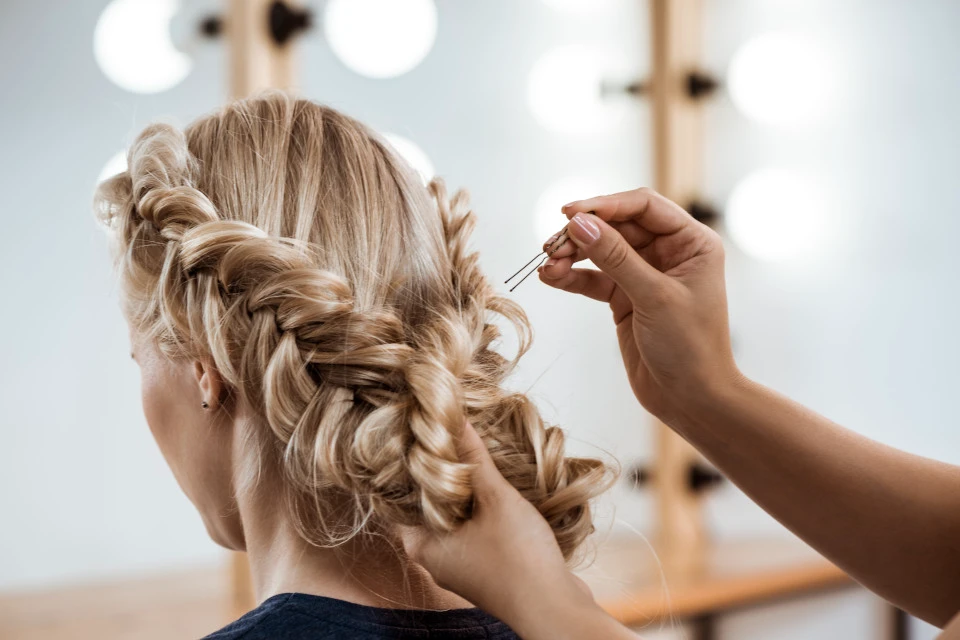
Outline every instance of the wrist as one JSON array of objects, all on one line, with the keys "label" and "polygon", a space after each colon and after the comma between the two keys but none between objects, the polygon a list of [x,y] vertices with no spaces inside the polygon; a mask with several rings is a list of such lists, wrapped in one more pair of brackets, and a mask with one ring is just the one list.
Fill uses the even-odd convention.
[{"label": "wrist", "polygon": [[669,396],[665,413],[656,417],[682,435],[689,431],[714,422],[717,416],[736,403],[738,398],[749,392],[755,383],[742,373],[734,364],[729,368],[708,373],[677,387]]},{"label": "wrist", "polygon": [[526,640],[582,640],[596,638],[610,639],[618,637],[613,630],[625,629],[594,601],[586,598],[551,598],[545,595],[541,600],[541,604],[514,615],[514,620],[505,620],[515,633]]},{"label": "wrist", "polygon": [[603,624],[613,620],[593,599],[585,590],[575,583],[571,573],[541,580],[518,589],[498,617],[505,622],[521,637],[528,640],[595,637],[582,634],[587,630],[598,629]]}]

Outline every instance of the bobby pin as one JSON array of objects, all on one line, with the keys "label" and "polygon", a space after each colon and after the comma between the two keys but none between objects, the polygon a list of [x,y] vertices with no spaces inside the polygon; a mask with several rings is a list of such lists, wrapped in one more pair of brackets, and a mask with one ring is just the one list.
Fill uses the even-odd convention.
[{"label": "bobby pin", "polygon": [[[531,269],[515,284],[508,290],[512,292],[534,272],[538,270],[547,260],[567,242],[568,227],[569,223],[563,229],[556,239],[548,246],[546,251],[542,251],[535,256],[515,273],[504,281],[505,285],[515,278],[531,264],[539,259],[537,265]],[[592,210],[586,213],[595,214]]]}]

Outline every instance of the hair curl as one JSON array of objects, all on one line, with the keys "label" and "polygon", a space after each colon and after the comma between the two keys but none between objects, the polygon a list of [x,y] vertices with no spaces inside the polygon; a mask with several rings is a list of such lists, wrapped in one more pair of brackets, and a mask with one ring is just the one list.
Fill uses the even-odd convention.
[{"label": "hair curl", "polygon": [[[491,288],[467,244],[476,220],[462,191],[449,200],[439,179],[425,189],[413,170],[367,127],[332,109],[277,92],[234,103],[182,130],[161,123],[146,127],[128,152],[128,170],[100,184],[95,201],[99,219],[114,231],[125,313],[133,326],[153,339],[169,357],[210,357],[233,393],[264,418],[252,435],[264,456],[281,473],[289,511],[300,535],[314,545],[334,546],[377,524],[424,525],[435,531],[450,531],[469,516],[472,494],[468,465],[459,461],[454,439],[466,418],[475,426],[502,474],[546,517],[567,560],[593,530],[590,501],[613,482],[612,469],[599,459],[565,457],[563,430],[545,425],[536,407],[524,394],[506,391],[502,384],[531,344],[530,326],[523,309]],[[516,357],[508,361],[490,346],[501,334],[492,320],[495,313],[513,324],[521,340]],[[349,499],[355,508],[333,515],[339,499]]]}]

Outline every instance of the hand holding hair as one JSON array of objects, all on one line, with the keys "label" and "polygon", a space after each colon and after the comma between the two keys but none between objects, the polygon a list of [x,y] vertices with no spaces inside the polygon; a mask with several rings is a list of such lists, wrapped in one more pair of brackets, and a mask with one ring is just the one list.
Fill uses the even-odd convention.
[{"label": "hand holding hair", "polygon": [[456,530],[447,534],[433,535],[420,528],[402,527],[404,545],[411,558],[425,568],[442,588],[452,591],[505,622],[525,640],[609,638],[636,638],[635,634],[617,622],[598,606],[586,584],[568,570],[552,529],[536,508],[519,493],[501,474],[476,430],[467,422],[456,445],[462,461],[475,465],[472,475],[474,494],[472,517]]}]

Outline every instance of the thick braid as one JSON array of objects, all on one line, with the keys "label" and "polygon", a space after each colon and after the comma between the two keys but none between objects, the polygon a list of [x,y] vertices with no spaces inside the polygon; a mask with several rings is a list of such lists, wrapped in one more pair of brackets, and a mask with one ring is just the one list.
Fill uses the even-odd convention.
[{"label": "thick braid", "polygon": [[[287,476],[309,496],[326,487],[369,496],[371,510],[392,522],[448,528],[463,518],[470,494],[469,469],[458,461],[454,442],[445,424],[458,423],[458,386],[452,373],[428,360],[404,340],[404,326],[397,316],[388,310],[355,312],[348,285],[339,276],[317,268],[303,253],[244,223],[231,222],[200,226],[185,233],[181,241],[181,258],[184,271],[213,270],[219,287],[238,300],[207,317],[216,319],[216,326],[240,326],[247,339],[237,378],[248,381],[246,396],[256,401],[262,388],[264,414],[274,434],[284,446],[283,458]],[[414,399],[428,394],[449,399],[444,406],[422,405]],[[409,423],[409,432],[394,427]]]},{"label": "thick braid", "polygon": [[[463,383],[467,414],[485,441],[497,466],[508,480],[535,506],[552,526],[562,551],[568,560],[586,537],[594,530],[588,499],[604,491],[616,479],[599,459],[565,458],[565,438],[562,430],[554,426],[546,428],[537,408],[525,395],[505,392],[500,385],[531,345],[530,325],[523,310],[510,299],[497,295],[480,269],[478,255],[468,251],[467,242],[475,224],[475,215],[468,209],[466,192],[460,190],[449,202],[442,181],[436,179],[429,185],[442,218],[446,243],[458,295],[458,319],[470,337],[470,364],[464,372]],[[491,343],[500,337],[500,331],[489,319],[494,313],[510,321],[517,331],[520,345],[516,356],[509,362],[491,348]]]},{"label": "thick braid", "polygon": [[[178,264],[180,240],[188,229],[218,220],[217,212],[208,198],[195,187],[196,161],[189,152],[183,132],[169,125],[155,124],[144,129],[128,153],[128,171],[119,174],[101,184],[96,195],[96,207],[99,219],[116,232],[116,239],[124,250],[119,257],[119,268],[124,274],[124,292],[128,308],[140,306],[139,312],[134,314],[141,328],[153,335],[168,352],[186,347],[184,340],[189,327],[177,322],[179,314],[169,313],[168,302],[176,299],[179,288],[185,284]],[[153,327],[145,326],[155,320]]]}]

